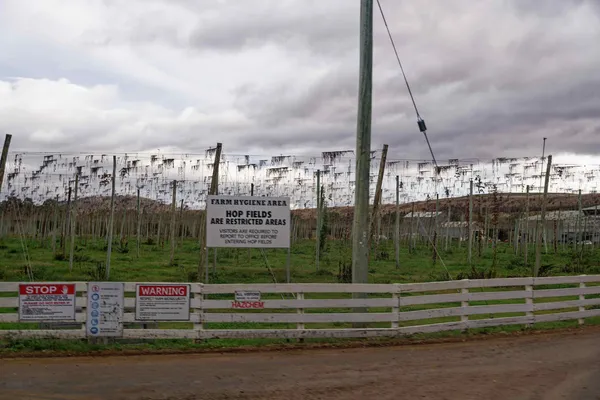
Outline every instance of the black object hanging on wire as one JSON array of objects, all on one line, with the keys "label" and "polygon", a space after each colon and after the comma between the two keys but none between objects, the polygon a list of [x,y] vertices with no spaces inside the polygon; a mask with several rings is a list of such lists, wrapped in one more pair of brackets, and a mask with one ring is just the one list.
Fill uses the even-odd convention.
[{"label": "black object hanging on wire", "polygon": [[380,1],[381,0],[377,0],[377,4],[379,9],[390,40],[405,82],[407,88],[414,108],[416,113],[419,131],[423,133],[428,147],[432,157],[432,159],[436,169],[436,173],[439,174],[440,170],[430,143],[427,135],[427,131],[426,124],[424,120],[421,116],[419,112],[415,101],[402,64],[394,41],[390,30],[383,10]]}]

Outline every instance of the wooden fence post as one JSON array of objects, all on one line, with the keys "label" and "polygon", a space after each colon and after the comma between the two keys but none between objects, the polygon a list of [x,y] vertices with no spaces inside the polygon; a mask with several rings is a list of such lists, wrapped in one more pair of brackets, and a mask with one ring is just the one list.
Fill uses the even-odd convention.
[{"label": "wooden fence post", "polygon": [[528,292],[528,296],[526,298],[526,305],[530,307],[531,311],[526,311],[526,316],[532,318],[532,322],[525,325],[529,328],[533,327],[534,321],[534,316],[533,309],[534,311],[533,290],[533,285],[526,285],[524,289]]},{"label": "wooden fence post", "polygon": [[204,284],[200,283],[196,285],[198,285],[199,291],[193,293],[193,299],[198,301],[201,303],[196,307],[192,307],[192,311],[195,315],[197,313],[200,317],[200,321],[196,323],[195,321],[193,325],[193,330],[195,331],[196,337],[197,342],[204,340],[204,327],[203,323],[204,317],[203,310],[204,290]]},{"label": "wooden fence post", "polygon": [[[304,330],[305,328],[305,326],[303,322],[298,322],[296,328],[298,330]],[[297,293],[296,297],[298,301],[299,300],[304,300],[304,293]],[[304,308],[299,307],[298,309],[297,307],[297,314],[299,315],[303,315],[304,313]],[[301,337],[298,341],[303,342],[303,340]]]},{"label": "wooden fence post", "polygon": [[399,284],[394,284],[394,290],[392,294],[392,298],[394,301],[395,306],[392,307],[392,313],[395,319],[392,321],[391,326],[392,329],[398,329],[399,327],[400,315],[400,305],[401,285]]},{"label": "wooden fence post", "polygon": [[[585,307],[583,303],[585,299],[585,294],[583,294],[583,290],[581,290],[582,294],[579,295],[579,300],[582,305],[580,305],[578,310],[580,313],[585,311]],[[579,288],[581,289],[585,289],[587,285],[583,281],[579,283]],[[578,325],[584,325],[585,319],[583,318],[579,318],[578,321]],[[581,275],[582,278],[586,275]]]},{"label": "wooden fence post", "polygon": [[[469,279],[463,279],[462,282],[463,282],[465,286],[461,290],[461,294],[463,295],[463,299],[461,302],[461,306],[462,310],[460,319],[463,326],[463,330],[468,330],[468,322],[469,318],[468,313],[469,302],[468,299],[469,289],[468,287]],[[464,299],[466,298],[467,300]]]}]

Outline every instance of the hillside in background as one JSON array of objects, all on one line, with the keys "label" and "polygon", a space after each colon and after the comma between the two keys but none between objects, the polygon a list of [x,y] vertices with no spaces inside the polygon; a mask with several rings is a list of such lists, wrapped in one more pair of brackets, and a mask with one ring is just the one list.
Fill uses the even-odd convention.
[{"label": "hillside in background", "polygon": [[[519,193],[503,194],[497,193],[497,199],[499,212],[506,213],[517,213],[524,212],[526,208],[527,195]],[[77,206],[79,213],[84,214],[92,212],[110,212],[110,197],[93,196],[78,199]],[[576,210],[578,206],[578,196],[574,194],[548,194],[547,211],[560,210]],[[443,212],[450,206],[454,213],[458,210],[468,213],[469,200],[468,196],[460,197],[439,200],[438,209]],[[145,198],[140,199],[142,211],[146,214],[169,212],[172,205]],[[137,208],[137,200],[135,196],[116,196],[115,203],[115,211],[120,212],[124,211],[135,212]],[[494,194],[474,195],[474,209],[476,210],[480,207],[492,207]],[[600,206],[600,194],[583,194],[582,199],[582,208]],[[427,201],[414,202],[415,211],[435,211],[436,203],[435,198]],[[541,208],[541,194],[535,193],[529,195],[529,206],[530,212],[538,212]],[[291,211],[294,216],[304,219],[312,219],[316,217],[316,210],[312,208],[295,210]],[[353,207],[331,207],[327,209],[343,218],[352,217]],[[384,204],[381,208],[383,215],[394,213],[396,208],[395,204]],[[411,212],[414,203],[403,203],[399,207],[402,214]],[[40,208],[52,206],[55,201],[49,200],[39,207],[29,203],[29,207]],[[197,210],[190,210],[184,204],[184,209],[187,215],[201,212]],[[181,204],[179,201],[176,208],[180,211]],[[59,202],[64,205],[67,202]]]}]

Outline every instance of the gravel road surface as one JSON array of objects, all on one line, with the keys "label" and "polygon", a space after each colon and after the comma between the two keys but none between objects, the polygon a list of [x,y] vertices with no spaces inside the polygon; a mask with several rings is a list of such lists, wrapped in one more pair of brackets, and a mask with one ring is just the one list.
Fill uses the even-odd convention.
[{"label": "gravel road surface", "polygon": [[152,400],[265,399],[279,400],[336,399],[352,400],[419,399],[579,399],[600,399],[600,329],[588,328],[576,331],[498,338],[450,343],[371,348],[304,350],[217,354],[159,355],[61,358],[0,359],[0,399],[20,400],[31,399],[73,400],[120,399]]}]

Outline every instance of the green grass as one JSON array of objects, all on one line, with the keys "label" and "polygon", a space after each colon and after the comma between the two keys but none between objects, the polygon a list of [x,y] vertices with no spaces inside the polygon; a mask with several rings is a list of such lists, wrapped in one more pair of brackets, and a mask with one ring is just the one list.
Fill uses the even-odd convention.
[{"label": "green grass", "polygon": [[[174,340],[148,340],[141,343],[128,343],[124,341],[110,341],[106,344],[96,344],[83,340],[29,339],[1,339],[0,344],[0,357],[8,357],[28,355],[38,356],[43,355],[53,356],[87,354],[125,354],[175,352],[205,352],[231,350],[235,351],[272,348],[279,349],[294,348],[298,347],[298,341],[282,339],[215,339],[207,341],[198,341],[182,339]],[[574,329],[578,327],[577,321],[562,321],[564,322],[539,323],[529,327],[518,325],[473,329],[465,331],[457,330],[426,334],[416,334],[395,339],[389,338],[361,339],[304,339],[302,347],[340,347],[395,345],[422,343],[434,343],[440,341],[461,341],[492,336],[507,336],[525,334],[541,333],[556,330]],[[588,318],[585,325],[595,327],[600,326],[600,318]]]},{"label": "green grass", "polygon": [[[431,248],[423,243],[413,253],[409,253],[405,245],[401,246],[400,269],[395,267],[394,246],[390,240],[382,243],[372,258],[369,269],[369,282],[374,283],[405,283],[470,278],[485,276],[506,277],[530,276],[534,255],[530,245],[529,265],[525,265],[522,256],[515,256],[512,247],[504,243],[499,243],[495,263],[491,246],[484,247],[480,257],[474,248],[473,267],[468,267],[466,244],[453,243],[448,251],[440,250],[440,258],[433,262]],[[23,244],[18,238],[5,238],[0,241],[0,281],[28,281],[26,259],[22,247],[26,244],[35,281],[77,281],[102,280],[103,271],[97,266],[106,261],[106,244],[102,240],[81,239],[77,241],[73,271],[69,270],[68,254],[63,258],[52,253],[50,241],[28,240]],[[195,239],[178,241],[174,263],[170,264],[170,246],[142,243],[140,258],[136,256],[135,243],[129,242],[129,249],[122,249],[118,242],[114,242],[111,266],[111,281],[164,281],[183,282],[198,281],[198,265],[200,249]],[[274,281],[267,265],[273,273],[277,282],[285,282],[285,270],[287,250],[276,250],[218,249],[216,269],[212,264],[214,253],[210,252],[210,283],[268,283]],[[142,344],[113,343],[107,346],[90,344],[85,341],[60,341],[29,339],[0,341],[0,352],[51,350],[73,352],[95,351],[102,348],[115,350],[138,349],[158,350],[167,349],[201,349],[288,343],[284,340],[213,340],[199,344],[188,340],[163,340],[147,341]],[[340,241],[328,241],[318,271],[315,264],[315,242],[306,240],[295,243],[291,250],[291,282],[312,282],[337,283],[340,264],[350,264],[351,244]],[[568,248],[564,251],[542,253],[542,274],[546,276],[590,274],[600,273],[600,249],[594,249],[589,246],[581,255]],[[209,329],[295,328],[295,324],[268,324],[212,323],[205,326]],[[415,321],[403,321],[398,324],[404,326],[459,321],[459,316]],[[461,303],[446,303],[402,307],[401,311],[413,311],[445,307],[458,307]],[[29,323],[0,323],[0,329],[37,329],[40,325]],[[470,305],[522,304],[524,300],[510,300],[471,302]],[[162,329],[190,329],[191,323],[159,323]],[[306,328],[351,327],[350,323],[324,324],[306,324]],[[307,294],[306,298],[347,298],[348,294]],[[518,326],[472,330],[481,333],[523,329]],[[575,325],[576,321],[540,324],[543,329]],[[477,319],[524,315],[524,313],[502,314],[470,316]],[[305,312],[350,312],[350,309],[318,309]],[[558,299],[536,299],[536,302],[577,299],[567,297]],[[389,323],[372,323],[369,327],[390,327]],[[370,312],[390,312],[385,308],[371,308]],[[283,310],[255,310],[251,312],[291,312]],[[14,313],[17,309],[3,308],[0,313]],[[211,298],[231,298],[227,295],[212,295]],[[264,298],[281,298],[277,295],[265,295]],[[0,293],[0,296],[16,296],[12,293]],[[200,282],[204,277],[204,266],[200,275]],[[424,337],[440,337],[438,333]],[[503,289],[495,288],[482,291]],[[381,294],[370,297],[386,296]]]},{"label": "green grass", "polygon": [[[458,247],[456,242],[446,251],[440,250],[441,260],[432,263],[432,249],[423,243],[410,255],[405,245],[401,246],[400,268],[396,270],[393,241],[386,241],[381,244],[376,255],[372,256],[369,269],[369,282],[376,283],[418,282],[465,278],[492,271],[494,261],[491,246],[484,247],[481,255],[474,249],[473,269],[468,267],[466,245]],[[133,240],[121,253],[118,241],[114,242],[111,263],[111,281],[196,281],[204,279],[204,265],[198,278],[199,246],[195,239],[178,240],[173,266],[170,262],[170,245],[141,244],[141,255],[137,257]],[[106,262],[105,242],[100,240],[80,239],[76,243],[75,260],[73,270],[69,272],[68,251],[63,260],[53,254],[49,241],[27,240],[26,245],[35,280],[42,281],[59,280],[87,280],[98,279],[98,264]],[[267,283],[273,281],[266,264],[271,268],[278,282],[284,282],[287,250],[271,249],[262,252],[256,249],[218,249],[216,270],[212,264],[215,255],[211,249],[209,257],[210,263],[211,283]],[[307,240],[295,243],[291,250],[291,274],[293,282],[336,282],[340,263],[350,263],[351,248],[349,243],[340,241],[328,241],[326,250],[322,253],[319,271],[315,265],[315,242]],[[570,249],[542,255],[542,275],[590,274],[600,272],[600,249],[586,248],[580,261],[579,256]],[[20,239],[14,238],[5,238],[0,241],[0,280],[5,281],[27,280],[25,257]],[[525,267],[522,256],[515,256],[511,247],[501,242],[498,247],[496,264],[492,274],[499,277],[530,276],[534,258],[533,246],[530,246],[529,265]]]}]

